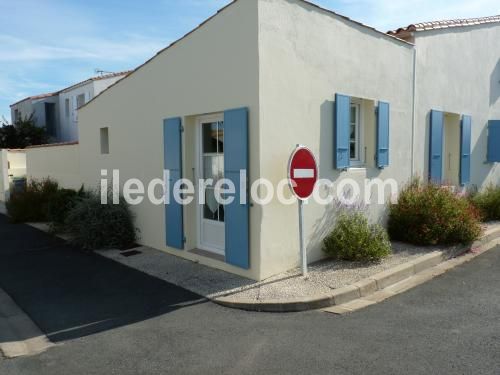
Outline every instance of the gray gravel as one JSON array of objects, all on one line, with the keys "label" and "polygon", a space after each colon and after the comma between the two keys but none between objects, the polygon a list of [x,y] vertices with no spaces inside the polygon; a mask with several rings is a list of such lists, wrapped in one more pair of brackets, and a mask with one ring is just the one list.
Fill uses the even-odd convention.
[{"label": "gray gravel", "polygon": [[309,265],[309,275],[307,279],[302,278],[299,268],[276,275],[263,281],[257,282],[232,274],[218,270],[147,247],[140,247],[136,249],[142,253],[131,257],[124,257],[119,250],[104,250],[97,253],[123,264],[184,288],[211,299],[221,296],[227,296],[237,299],[270,300],[309,297],[314,297],[351,284],[396,266],[413,260],[430,252],[438,250],[446,252],[450,258],[456,255],[461,247],[420,247],[394,242],[393,247],[393,254],[380,262],[366,263],[326,260]]}]

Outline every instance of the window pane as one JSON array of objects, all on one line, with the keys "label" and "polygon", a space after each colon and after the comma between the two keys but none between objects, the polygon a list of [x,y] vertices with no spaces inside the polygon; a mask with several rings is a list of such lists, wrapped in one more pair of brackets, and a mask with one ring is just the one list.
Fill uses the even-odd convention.
[{"label": "window pane", "polygon": [[204,123],[202,131],[203,145],[203,153],[217,153],[217,123]]},{"label": "window pane", "polygon": [[351,159],[355,159],[356,157],[356,143],[352,143],[351,141],[350,146],[350,157]]},{"label": "window pane", "polygon": [[77,96],[77,108],[79,108],[85,104],[85,95],[83,94],[81,94]]},{"label": "window pane", "polygon": [[221,155],[214,156],[210,155],[203,156],[203,177],[206,179],[213,179],[215,184],[218,180],[223,178],[223,156]]},{"label": "window pane", "polygon": [[205,192],[205,203],[203,211],[204,215],[203,214],[204,219],[216,221],[224,222],[224,207],[217,202],[215,196],[214,189],[207,188]]},{"label": "window pane", "polygon": [[204,218],[206,219],[213,220],[217,220],[218,216],[218,202],[216,201],[215,194],[213,189],[207,188],[205,192]]}]

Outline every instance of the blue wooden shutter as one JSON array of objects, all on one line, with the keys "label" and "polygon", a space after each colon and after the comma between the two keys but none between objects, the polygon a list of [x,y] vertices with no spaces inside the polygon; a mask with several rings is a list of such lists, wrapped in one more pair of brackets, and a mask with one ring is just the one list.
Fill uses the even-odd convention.
[{"label": "blue wooden shutter", "polygon": [[464,115],[462,119],[461,128],[461,139],[460,178],[460,185],[467,185],[470,181],[471,155],[471,125],[472,125],[470,116]]},{"label": "blue wooden shutter", "polygon": [[377,168],[383,168],[389,166],[389,154],[390,120],[390,107],[389,103],[383,102],[379,102],[377,114]]},{"label": "blue wooden shutter", "polygon": [[176,182],[182,178],[182,126],[180,118],[171,118],[164,120],[164,168],[169,171],[169,181],[167,181],[168,189],[168,202],[165,206],[166,246],[178,249],[184,249],[184,243],[183,206],[174,200],[174,186]]},{"label": "blue wooden shutter", "polygon": [[349,96],[338,94],[337,93],[335,98],[334,121],[334,164],[336,169],[347,169],[350,165],[350,108],[351,100]]},{"label": "blue wooden shutter", "polygon": [[442,182],[442,174],[443,160],[442,156],[443,152],[443,145],[444,115],[442,111],[432,110],[430,116],[430,143],[429,148],[430,152],[429,157],[429,175],[432,182],[439,184]]},{"label": "blue wooden shutter", "polygon": [[[227,263],[246,269],[248,269],[250,264],[249,247],[249,207],[247,186],[249,161],[248,148],[248,108],[232,109],[224,112],[224,170],[225,178],[231,180],[235,186],[235,190],[234,201],[230,204],[225,205],[225,258]],[[246,181],[243,181],[245,188],[244,197],[241,197],[240,190],[240,171],[246,171]]]},{"label": "blue wooden shutter", "polygon": [[487,161],[491,163],[496,162],[500,162],[500,120],[490,120],[488,128],[488,140],[487,157]]}]

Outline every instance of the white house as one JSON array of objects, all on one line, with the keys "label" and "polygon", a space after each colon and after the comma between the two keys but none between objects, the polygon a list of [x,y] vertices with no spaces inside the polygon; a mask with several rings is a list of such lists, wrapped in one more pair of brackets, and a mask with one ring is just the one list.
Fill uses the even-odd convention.
[{"label": "white house", "polygon": [[58,136],[59,142],[71,142],[78,141],[78,109],[98,94],[124,77],[130,72],[126,71],[127,72],[112,73],[93,77],[64,89],[59,92],[59,114],[60,122]]},{"label": "white house", "polygon": [[59,92],[50,93],[29,97],[15,103],[10,106],[11,110],[11,118],[13,123],[21,119],[28,118],[32,116],[37,126],[46,128],[49,136],[55,139],[57,138],[57,131],[59,120]]},{"label": "white house", "polygon": [[[119,169],[121,183],[131,177],[146,182],[162,177],[164,169],[169,170],[172,184],[180,177],[192,179],[224,176],[239,186],[245,176],[250,186],[263,177],[275,186],[287,176],[287,161],[296,144],[305,144],[317,155],[320,176],[339,185],[348,179],[360,182],[360,196],[365,196],[366,182],[393,179],[400,187],[415,175],[463,188],[500,183],[500,76],[500,21],[498,17],[416,25],[386,34],[303,0],[236,0],[182,38],[160,52],[121,81],[104,91],[79,111],[80,165],[82,182],[87,186],[98,186],[102,170]],[[210,199],[203,205],[197,204],[197,196],[191,205],[182,206],[171,200],[166,206],[146,200],[133,208],[140,231],[141,243],[187,259],[259,280],[296,266],[299,259],[298,221],[295,204],[286,205],[273,198],[268,204],[258,204],[253,198],[244,203],[237,201],[223,207],[213,205]],[[306,243],[310,262],[322,258],[321,241],[331,229],[337,213],[336,205],[311,201],[305,208]],[[366,209],[372,221],[384,221],[387,205],[371,202]],[[262,187],[258,191],[262,196],[266,189]]]},{"label": "white house", "polygon": [[105,74],[87,79],[57,92],[33,96],[21,100],[11,105],[11,118],[13,123],[20,119],[32,116],[37,126],[46,128],[52,143],[67,142],[73,142],[78,141],[78,133],[77,122],[78,120],[77,109],[86,103],[94,97],[127,75],[129,71]]}]

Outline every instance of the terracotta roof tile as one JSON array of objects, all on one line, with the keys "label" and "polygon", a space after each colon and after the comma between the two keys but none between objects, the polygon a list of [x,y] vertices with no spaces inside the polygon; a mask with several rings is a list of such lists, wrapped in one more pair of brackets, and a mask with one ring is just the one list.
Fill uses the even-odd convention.
[{"label": "terracotta roof tile", "polygon": [[34,100],[41,99],[54,96],[59,94],[59,91],[56,92],[48,93],[32,96],[27,97],[14,103],[10,105],[11,107],[16,105],[27,100]]},{"label": "terracotta roof tile", "polygon": [[495,23],[500,23],[500,14],[495,16],[484,17],[478,18],[460,19],[448,20],[434,21],[411,24],[409,26],[395,30],[388,31],[388,34],[396,36],[410,32],[414,32],[431,30],[452,28],[457,27],[462,27],[478,25],[482,24]]}]

